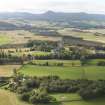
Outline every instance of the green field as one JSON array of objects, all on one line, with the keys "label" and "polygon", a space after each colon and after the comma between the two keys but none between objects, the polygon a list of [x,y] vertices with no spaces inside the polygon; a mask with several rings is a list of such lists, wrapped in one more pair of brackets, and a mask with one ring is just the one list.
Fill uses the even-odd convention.
[{"label": "green field", "polygon": [[82,100],[83,101],[78,101],[68,102],[64,102],[63,105],[105,105],[105,98],[100,98],[102,99],[98,99],[90,101],[84,101]]},{"label": "green field", "polygon": [[98,99],[96,100],[86,101],[82,100],[80,96],[77,94],[54,94],[51,96],[53,96],[59,101],[69,101],[67,102],[61,102],[61,105],[105,105],[105,98]]},{"label": "green field", "polygon": [[[47,62],[50,64],[48,65],[53,65],[57,63],[63,63],[63,66],[70,66],[68,67],[74,66],[78,66],[76,67],[81,66],[81,64],[80,60],[35,60],[31,62],[38,64],[43,64]],[[91,59],[93,60],[88,60],[86,63],[86,65],[96,66],[99,62],[104,61],[105,63],[105,59]]]},{"label": "green field", "polygon": [[84,77],[90,79],[96,80],[97,79],[105,79],[105,67],[93,66],[77,67],[63,67],[51,66],[47,67],[49,66],[39,66],[29,65],[25,65],[21,68],[20,72],[26,75],[35,76],[42,76],[55,75],[59,76],[64,79],[70,78],[68,79],[80,79]]},{"label": "green field", "polygon": [[102,61],[105,62],[105,59],[91,59],[93,60],[88,60],[87,63],[89,65],[96,65],[100,62]]},{"label": "green field", "polygon": [[11,40],[6,36],[0,35],[0,45],[5,44],[7,44],[11,42]]},{"label": "green field", "polygon": [[60,93],[56,94],[52,94],[50,95],[54,97],[59,101],[69,101],[80,100],[78,101],[82,100],[80,96],[78,94],[66,93]]}]

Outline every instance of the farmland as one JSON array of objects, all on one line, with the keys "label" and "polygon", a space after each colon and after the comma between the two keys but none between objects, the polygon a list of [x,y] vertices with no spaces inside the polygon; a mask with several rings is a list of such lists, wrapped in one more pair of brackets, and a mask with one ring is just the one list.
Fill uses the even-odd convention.
[{"label": "farmland", "polygon": [[22,66],[20,65],[0,65],[0,76],[2,76],[9,77],[13,75],[13,70],[16,69],[18,69]]},{"label": "farmland", "polygon": [[103,67],[94,66],[78,67],[52,67],[54,66],[50,67],[40,66],[29,65],[25,65],[25,67],[24,65],[20,71],[22,73],[26,75],[35,76],[44,76],[55,75],[59,76],[64,79],[79,79],[83,78],[83,70],[85,70],[85,74],[86,78],[95,80],[100,79],[105,79],[105,68]]},{"label": "farmland", "polygon": [[9,37],[1,35],[0,36],[0,45],[5,44],[7,44],[11,42],[11,38],[10,40]]},{"label": "farmland", "polygon": [[[105,103],[104,99],[105,100],[104,98],[90,101],[84,101],[80,98],[82,97],[80,97],[76,94],[53,94],[54,97],[56,97],[58,101],[72,101],[70,102],[62,102],[63,105],[104,105],[104,101]],[[78,100],[76,101],[73,100]]]},{"label": "farmland", "polygon": [[[52,35],[46,35],[48,36],[44,35],[38,34],[32,32],[28,30],[27,31],[25,30],[18,30],[4,31],[0,31],[0,43],[3,44],[9,44],[7,43],[12,44],[26,43],[30,40],[40,40],[38,39],[43,40],[57,41],[61,40],[61,37],[64,36],[70,36],[83,38],[85,40],[98,42],[105,43],[105,40],[104,29],[94,30],[88,30],[74,31],[76,30],[71,28],[67,28],[61,29],[63,28],[58,28],[57,30],[58,34],[59,32],[58,37],[56,37]],[[98,35],[94,35],[97,33],[98,33]]]},{"label": "farmland", "polygon": [[50,40],[51,42],[51,40],[55,41],[59,40],[59,36],[58,38],[46,36],[38,35],[28,31],[20,30],[15,30],[11,31],[0,31],[0,44],[9,44],[7,43],[12,44],[26,43],[30,40],[40,40],[38,39],[43,40]]},{"label": "farmland", "polygon": [[[51,39],[51,42],[45,41],[47,37],[50,41],[49,37],[42,36],[36,35],[28,31],[22,31],[24,30],[19,31],[14,31],[12,34],[12,31],[8,32],[5,33],[5,38],[9,34],[10,34],[9,38],[12,39],[13,37],[12,44],[21,43],[26,43],[30,40],[34,40],[29,43],[31,46],[20,48],[7,48],[1,49],[0,57],[1,59],[0,64],[1,62],[0,71],[0,76],[7,77],[13,77],[13,83],[11,83],[11,79],[9,85],[4,86],[0,92],[1,97],[2,99],[0,100],[3,100],[4,96],[2,96],[3,92],[7,97],[7,99],[8,105],[14,103],[11,103],[11,99],[14,95],[14,102],[18,105],[28,105],[27,103],[21,102],[24,101],[28,102],[31,103],[35,102],[33,101],[32,100],[33,96],[32,96],[31,92],[35,92],[34,90],[38,91],[39,96],[38,99],[39,100],[41,96],[43,100],[43,97],[45,93],[43,92],[44,91],[40,92],[40,85],[43,86],[48,85],[44,84],[44,85],[40,84],[39,87],[30,89],[30,85],[28,90],[26,85],[28,80],[24,81],[26,82],[25,84],[23,80],[24,80],[29,78],[30,80],[33,78],[36,80],[39,78],[45,79],[43,78],[51,78],[55,76],[54,78],[60,78],[58,81],[54,80],[56,82],[51,81],[52,84],[57,84],[51,86],[56,86],[51,89],[57,91],[54,93],[49,93],[51,92],[46,93],[48,96],[46,97],[50,97],[49,95],[50,95],[58,101],[54,102],[50,105],[63,105],[61,104],[68,105],[74,105],[78,104],[82,105],[103,105],[104,101],[104,98],[99,98],[97,103],[96,99],[87,101],[83,100],[83,98],[77,93],[79,92],[70,93],[66,91],[64,93],[63,89],[67,88],[65,86],[69,83],[60,86],[61,88],[62,91],[59,92],[60,89],[56,90],[56,88],[59,88],[59,85],[70,81],[70,84],[73,79],[74,83],[76,81],[87,79],[86,80],[90,82],[91,80],[94,84],[94,81],[105,80],[105,67],[104,50],[103,46],[101,51],[99,48],[100,53],[97,54],[97,50],[95,47],[94,49],[82,46],[65,45],[64,44],[62,48],[58,48],[59,46],[54,42],[56,41]],[[26,91],[26,96],[27,94],[27,90],[30,94],[28,100],[22,100],[25,98],[20,98],[21,100],[18,99],[17,95],[24,97],[24,92],[20,94],[21,91]],[[35,37],[39,38],[43,37],[42,38],[43,41],[36,41]],[[72,85],[69,85],[69,89],[75,89],[74,87],[70,87]],[[6,103],[3,101],[2,103],[5,105]],[[19,81],[21,85],[18,85]],[[41,82],[45,83],[48,81],[44,82],[42,81]],[[18,76],[20,77],[22,78],[18,78]],[[44,105],[43,103],[40,105]],[[34,78],[35,76],[37,79]],[[40,79],[37,81],[42,80]],[[34,80],[31,81],[32,83]],[[37,96],[33,97],[36,98]],[[30,35],[30,37],[27,36]],[[15,90],[16,93],[14,93]],[[6,89],[8,90],[3,90]],[[10,97],[8,96],[11,95]]]},{"label": "farmland", "polygon": [[[24,102],[21,102],[15,94],[8,91],[2,90],[0,90],[0,105],[15,105],[13,104],[18,105],[31,105]],[[50,105],[62,105],[60,104],[67,105],[78,105],[76,104],[81,105],[104,105],[105,101],[105,99],[103,98],[101,99],[99,99],[91,101],[82,101],[84,100],[69,102],[63,102],[59,104],[60,103],[51,104],[47,104]],[[81,98],[76,94],[52,94],[52,96],[56,97],[58,101],[60,100],[64,100],[65,101],[69,99],[70,100],[78,100]],[[44,105],[46,104],[42,104],[40,105]],[[14,102],[11,101],[14,100]]]},{"label": "farmland", "polygon": [[[21,20],[15,20],[6,20],[6,22],[10,22],[15,27],[9,27],[0,29],[0,46],[2,46],[0,50],[0,75],[1,79],[0,88],[0,105],[30,105],[34,104],[43,105],[105,105],[105,98],[103,94],[105,94],[105,46],[101,44],[105,42],[105,29],[100,29],[82,28],[78,26],[77,28],[72,28],[65,23],[56,22],[48,21]],[[17,44],[21,44],[26,46],[21,46],[13,47]],[[64,39],[68,39],[66,44]],[[96,43],[93,47],[91,43]],[[44,102],[49,102],[48,104],[44,104]],[[86,97],[90,100],[85,100]],[[3,84],[3,82],[7,84]],[[90,98],[94,98],[91,100]],[[85,46],[90,45],[91,46]],[[3,76],[3,81],[2,79]]]},{"label": "farmland", "polygon": [[[100,31],[100,30],[86,30],[84,33],[84,30],[78,31],[76,31],[70,28],[68,28],[66,29],[60,30],[57,32],[61,33],[62,36],[67,35],[68,36],[79,37],[85,39],[83,40],[87,40],[92,41],[105,43],[105,35],[102,35],[98,34],[100,35],[95,35],[96,32],[99,32],[99,33],[103,32],[104,32],[104,28],[102,31],[101,29],[101,32]],[[102,33],[102,34],[103,34],[104,33]]]},{"label": "farmland", "polygon": [[[22,102],[19,101],[17,96],[15,94],[8,91],[2,90],[1,88],[0,93],[0,105],[29,105],[29,104]],[[14,100],[14,101],[13,102],[13,100]]]}]

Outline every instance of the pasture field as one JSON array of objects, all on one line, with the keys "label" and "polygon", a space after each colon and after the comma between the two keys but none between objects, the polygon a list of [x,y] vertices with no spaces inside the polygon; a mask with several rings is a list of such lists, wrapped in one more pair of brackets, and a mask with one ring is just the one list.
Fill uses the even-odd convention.
[{"label": "pasture field", "polygon": [[52,96],[53,96],[59,101],[69,101],[67,102],[61,102],[61,105],[104,105],[105,103],[105,98],[95,99],[97,100],[86,101],[82,100],[80,96],[77,94],[70,94],[66,93],[60,94],[61,93],[57,94],[53,94]]},{"label": "pasture field", "polygon": [[97,33],[105,34],[105,29],[92,29],[88,30],[85,30],[93,33],[99,32]]},{"label": "pasture field", "polygon": [[[55,64],[56,65],[58,63],[63,63],[63,67],[64,66],[68,67],[66,66],[71,67],[72,66],[77,67],[81,66],[81,61],[79,60],[58,60],[54,59],[56,60],[52,59],[54,60],[36,60],[32,61],[33,63],[38,64],[43,64],[47,62],[48,62],[49,65],[52,66]],[[86,65],[96,66],[98,63],[102,61],[105,62],[105,59],[90,59],[92,60],[87,60]]]},{"label": "pasture field", "polygon": [[80,79],[84,77],[90,79],[94,80],[101,79],[105,79],[105,67],[93,66],[88,66],[80,67],[82,66],[78,67],[65,67],[49,66],[41,66],[29,65],[25,65],[20,69],[19,73],[20,72],[26,75],[33,76],[42,76],[55,75],[59,76],[64,79]]},{"label": "pasture field", "polygon": [[20,65],[0,65],[0,76],[8,77],[12,75],[13,75],[13,69],[18,69],[22,66]]},{"label": "pasture field", "polygon": [[8,36],[4,36],[0,34],[0,45],[5,44],[7,44],[11,42],[11,40]]},{"label": "pasture field", "polygon": [[71,101],[78,100],[82,100],[80,96],[78,94],[74,93],[55,93],[50,95],[54,97],[59,101]]},{"label": "pasture field", "polygon": [[[21,70],[20,70],[21,72],[26,74],[39,76],[48,75],[58,75],[62,77],[63,78],[67,78],[65,77],[72,78],[81,77],[82,74],[80,73],[83,72],[83,68],[87,74],[86,74],[89,78],[89,71],[90,73],[90,77],[95,73],[93,72],[98,72],[93,75],[99,77],[100,77],[105,79],[104,74],[105,76],[105,67],[100,67],[95,65],[100,61],[105,61],[104,59],[96,59],[94,60],[88,60],[90,61],[86,63],[89,65],[90,65],[92,66],[87,66],[81,67],[81,64],[79,60],[36,60],[32,61],[33,63],[38,64],[45,64],[47,61],[50,66],[41,66],[27,65],[23,66]],[[13,69],[18,69],[22,66],[20,65],[0,65],[0,76],[11,76],[13,73]],[[63,63],[63,66],[62,67],[56,66],[54,66],[58,63]],[[102,73],[102,77],[100,76]],[[41,55],[43,53],[42,51]],[[75,77],[72,76],[77,76]],[[95,78],[97,77],[93,77]],[[99,73],[99,76],[98,75]]]},{"label": "pasture field", "polygon": [[74,31],[70,28],[66,28],[62,30],[57,31],[62,35],[62,36],[67,35],[75,37],[80,37],[84,39],[85,40],[93,41],[105,43],[105,36],[104,35],[100,35],[96,36],[94,33],[96,32],[90,32],[92,31],[88,32],[78,32]]},{"label": "pasture field", "polygon": [[26,43],[30,40],[46,40],[55,41],[59,40],[59,37],[57,38],[58,37],[54,38],[56,37],[47,36],[37,35],[28,31],[20,30],[15,30],[11,31],[0,31],[0,44],[9,44],[7,43],[14,44]]},{"label": "pasture field", "polygon": [[64,102],[61,104],[66,105],[105,105],[105,98],[102,98],[98,99],[90,101],[82,101],[84,100],[78,101],[68,102]]},{"label": "pasture field", "polygon": [[[46,40],[53,41],[57,41],[61,40],[60,35],[59,37],[54,37],[49,35],[49,36],[38,35],[34,33],[28,31],[20,30],[14,30],[12,31],[0,31],[0,44],[9,44],[7,43],[13,44],[26,43],[30,40]],[[66,28],[64,29],[59,29],[58,31],[61,35],[61,36],[68,35],[76,37],[81,37],[86,40],[95,41],[101,42],[105,43],[105,35],[99,35],[97,36],[93,33],[98,32],[99,32],[103,34],[105,33],[105,32],[104,28],[103,30],[85,30],[89,32],[84,33],[86,32],[80,32],[72,31],[72,29],[70,28]]]},{"label": "pasture field", "polygon": [[89,65],[97,65],[97,63],[102,61],[105,62],[105,59],[91,59],[93,60],[88,60],[87,63]]}]

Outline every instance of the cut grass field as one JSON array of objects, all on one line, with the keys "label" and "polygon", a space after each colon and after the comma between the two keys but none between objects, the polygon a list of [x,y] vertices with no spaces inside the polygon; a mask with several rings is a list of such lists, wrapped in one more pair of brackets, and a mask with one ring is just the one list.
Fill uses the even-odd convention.
[{"label": "cut grass field", "polygon": [[90,79],[94,80],[101,79],[105,79],[105,67],[93,66],[76,67],[65,67],[49,66],[41,66],[29,65],[25,65],[20,69],[19,73],[20,72],[26,75],[33,76],[43,76],[54,75],[59,76],[64,79],[80,79],[84,77]]},{"label": "cut grass field", "polygon": [[22,66],[20,65],[0,65],[0,76],[8,77],[12,75],[13,75],[13,69],[18,69]]},{"label": "cut grass field", "polygon": [[12,93],[8,91],[6,91],[2,89],[0,89],[0,105],[29,105],[29,104],[19,101],[18,98],[15,93]]}]

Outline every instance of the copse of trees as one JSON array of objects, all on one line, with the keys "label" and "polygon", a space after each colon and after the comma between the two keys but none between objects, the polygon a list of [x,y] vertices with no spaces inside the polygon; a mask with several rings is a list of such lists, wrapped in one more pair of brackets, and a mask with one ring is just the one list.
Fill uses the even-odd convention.
[{"label": "copse of trees", "polygon": [[36,89],[30,92],[27,92],[20,95],[19,98],[24,101],[28,102],[32,104],[41,103],[45,103],[56,102],[56,99],[53,97],[49,95],[48,94],[46,90],[44,89]]},{"label": "copse of trees", "polygon": [[34,41],[29,41],[29,44],[28,42],[27,47],[31,47],[31,51],[35,50],[40,51],[47,51],[48,52],[57,47],[57,42],[51,41],[46,41],[36,40]]},{"label": "copse of trees", "polygon": [[77,93],[85,100],[95,99],[100,97],[104,97],[105,95],[105,80],[96,80],[98,81],[82,79],[78,80],[73,80],[67,79],[65,80],[61,79],[57,76],[38,77],[31,77],[20,75],[15,75],[12,82],[10,82],[8,89],[19,94],[21,100],[26,101],[32,103],[45,103],[53,101],[55,101],[55,99],[47,94],[52,93]]},{"label": "copse of trees", "polygon": [[0,65],[3,64],[23,64],[23,60],[22,57],[14,56],[13,56],[9,53],[8,52],[0,51]]},{"label": "copse of trees", "polygon": [[101,97],[105,97],[105,80],[100,80],[98,81],[92,81],[89,85],[85,85],[81,87],[79,91],[79,95],[84,99],[86,100],[95,99]]},{"label": "copse of trees", "polygon": [[47,62],[42,63],[38,62],[34,62],[32,61],[27,64],[29,64],[33,65],[46,66],[60,66],[60,67],[64,66],[63,62],[56,62],[51,64],[51,63],[47,61]]}]

